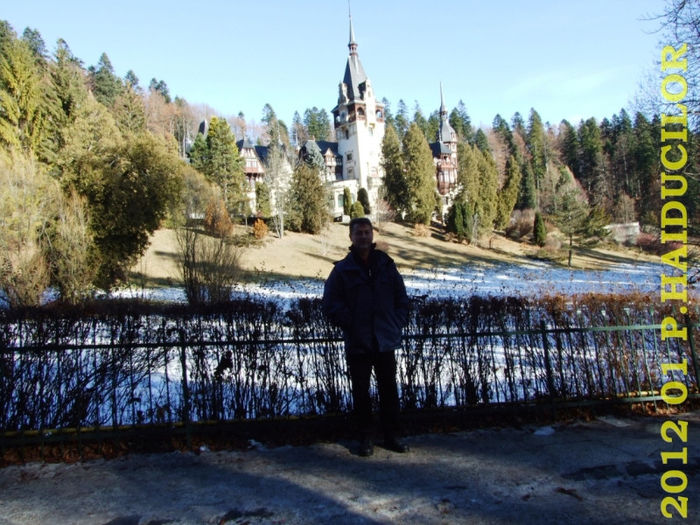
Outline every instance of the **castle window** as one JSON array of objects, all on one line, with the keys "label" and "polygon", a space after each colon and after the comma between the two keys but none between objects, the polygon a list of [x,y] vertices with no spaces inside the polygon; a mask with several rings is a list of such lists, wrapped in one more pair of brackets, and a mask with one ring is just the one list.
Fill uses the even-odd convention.
[{"label": "castle window", "polygon": [[364,118],[365,117],[365,113],[363,109],[358,107],[357,114],[360,118]]},{"label": "castle window", "polygon": [[376,117],[378,120],[382,120],[383,118],[383,113],[381,109],[378,109],[376,112]]},{"label": "castle window", "polygon": [[352,152],[348,152],[347,154],[346,152],[346,157],[347,161],[352,161],[353,157]]},{"label": "castle window", "polygon": [[344,131],[345,139],[349,139],[349,132],[346,128]]}]

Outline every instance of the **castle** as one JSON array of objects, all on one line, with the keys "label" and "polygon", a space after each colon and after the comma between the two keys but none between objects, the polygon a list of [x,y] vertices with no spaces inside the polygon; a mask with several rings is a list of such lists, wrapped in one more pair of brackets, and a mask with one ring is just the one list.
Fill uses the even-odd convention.
[{"label": "castle", "polygon": [[[352,22],[350,18],[349,53],[343,78],[339,85],[338,101],[332,112],[336,141],[310,140],[299,146],[299,156],[307,155],[310,149],[317,149],[323,157],[325,165],[322,175],[329,189],[331,214],[338,218],[343,215],[344,191],[347,187],[355,199],[360,188],[367,190],[371,207],[374,211],[381,197],[379,192],[384,176],[382,165],[382,142],[385,131],[385,107],[378,101],[369,78],[365,72],[359,57]],[[457,135],[449,122],[441,87],[440,123],[436,142],[430,144],[436,171],[436,188],[442,199],[443,215],[451,204],[457,189]],[[254,210],[255,184],[264,180],[267,147],[255,146],[246,140],[238,142],[238,148],[245,161],[245,172],[249,182],[249,197]]]}]

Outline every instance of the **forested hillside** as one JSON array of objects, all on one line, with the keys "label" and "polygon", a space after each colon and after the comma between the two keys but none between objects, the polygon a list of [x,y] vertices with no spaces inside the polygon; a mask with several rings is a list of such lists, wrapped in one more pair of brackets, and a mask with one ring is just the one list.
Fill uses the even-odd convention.
[{"label": "forested hillside", "polygon": [[[146,248],[149,235],[166,221],[179,225],[186,216],[215,216],[221,209],[228,220],[247,215],[266,215],[270,199],[259,199],[267,207],[251,211],[245,199],[245,176],[236,141],[245,138],[263,145],[278,145],[293,165],[296,161],[295,148],[309,138],[333,141],[332,123],[325,109],[314,107],[295,114],[290,128],[278,117],[270,104],[264,106],[260,123],[241,114],[234,116],[218,115],[214,109],[172,96],[165,81],[153,78],[146,85],[130,70],[122,78],[116,74],[107,53],[102,53],[95,65],[86,66],[63,39],[50,48],[35,29],[25,29],[20,35],[9,23],[0,21],[0,286],[10,304],[36,304],[47,287],[53,284],[64,300],[78,300],[96,287],[108,289],[124,281],[128,269]],[[661,202],[659,149],[663,106],[646,113],[623,110],[600,121],[590,118],[575,122],[544,123],[534,107],[525,118],[519,112],[508,118],[496,115],[490,128],[473,128],[465,102],[460,101],[448,117],[459,138],[459,180],[462,190],[446,218],[448,230],[467,239],[497,229],[508,229],[519,212],[530,209],[568,235],[596,236],[607,223],[639,221],[643,226],[658,227]],[[425,145],[435,140],[439,122],[437,110],[426,116],[417,102],[412,112],[401,99],[395,105],[385,99],[387,130],[384,150],[386,199],[394,211],[409,206],[404,199],[413,198],[411,221],[425,222],[435,215],[434,192],[420,173],[430,169]],[[687,139],[688,224],[698,225],[698,136],[691,127]],[[197,131],[203,120],[209,122],[206,138]],[[691,30],[682,37],[700,40]],[[299,228],[310,221],[298,219]]]}]

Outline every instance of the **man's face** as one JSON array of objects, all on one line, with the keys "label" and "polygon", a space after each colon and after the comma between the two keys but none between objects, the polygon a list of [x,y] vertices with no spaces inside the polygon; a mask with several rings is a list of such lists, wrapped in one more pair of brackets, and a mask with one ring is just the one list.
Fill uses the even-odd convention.
[{"label": "man's face", "polygon": [[363,250],[371,248],[373,241],[373,230],[371,225],[365,224],[359,224],[354,226],[350,234],[350,237],[353,247],[357,249]]}]

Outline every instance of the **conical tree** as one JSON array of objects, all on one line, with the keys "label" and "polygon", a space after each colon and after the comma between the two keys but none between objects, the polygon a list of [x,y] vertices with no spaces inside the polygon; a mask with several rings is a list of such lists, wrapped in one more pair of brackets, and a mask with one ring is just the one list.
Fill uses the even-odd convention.
[{"label": "conical tree", "polygon": [[235,138],[228,123],[223,119],[212,117],[206,139],[207,151],[207,158],[204,164],[204,174],[213,182],[221,187],[227,208],[230,212],[242,213],[246,202],[245,187],[245,178],[241,159],[235,142]]},{"label": "conical tree", "polygon": [[400,214],[404,214],[408,212],[409,208],[409,197],[400,140],[396,131],[393,126],[387,125],[382,144],[382,155],[383,159],[382,163],[385,175],[383,181],[385,189],[386,200],[390,207]]},{"label": "conical tree", "polygon": [[420,128],[416,123],[412,123],[409,128],[404,138],[403,145],[404,167],[410,204],[409,215],[409,220],[418,223],[429,224],[431,216],[436,207],[435,190],[435,168],[430,148]]},{"label": "conical tree", "polygon": [[286,217],[287,225],[291,230],[314,234],[319,233],[328,220],[329,214],[327,205],[328,201],[325,188],[317,170],[304,162],[300,162],[294,172],[288,197]]},{"label": "conical tree", "polygon": [[534,240],[537,245],[541,247],[545,245],[547,233],[544,221],[540,212],[539,211],[535,213],[534,226],[533,230],[534,232]]},{"label": "conical tree", "polygon": [[512,212],[517,201],[521,178],[520,168],[515,157],[511,155],[506,163],[506,178],[503,186],[498,193],[498,210],[495,223],[497,228],[505,228],[508,224]]}]

